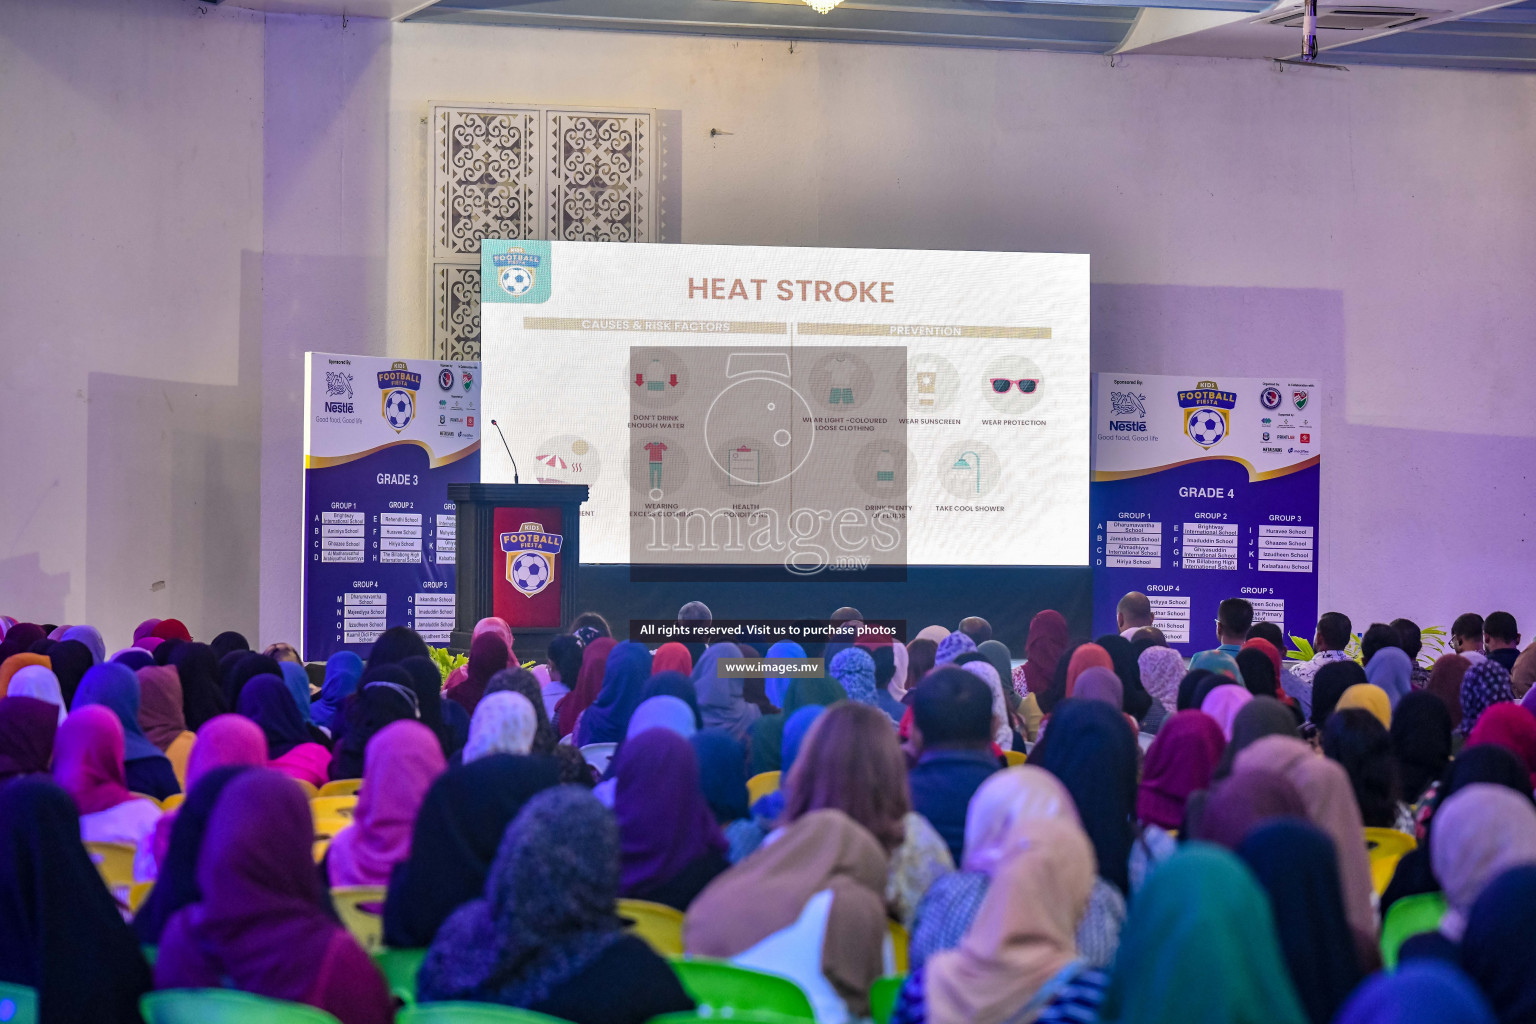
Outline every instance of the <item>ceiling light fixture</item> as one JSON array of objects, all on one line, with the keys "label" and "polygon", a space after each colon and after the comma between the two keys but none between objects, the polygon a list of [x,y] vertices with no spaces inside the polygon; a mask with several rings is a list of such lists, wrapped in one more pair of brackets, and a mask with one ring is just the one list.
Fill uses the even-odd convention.
[{"label": "ceiling light fixture", "polygon": [[818,13],[824,15],[828,13],[840,4],[843,0],[805,0],[806,4]]}]

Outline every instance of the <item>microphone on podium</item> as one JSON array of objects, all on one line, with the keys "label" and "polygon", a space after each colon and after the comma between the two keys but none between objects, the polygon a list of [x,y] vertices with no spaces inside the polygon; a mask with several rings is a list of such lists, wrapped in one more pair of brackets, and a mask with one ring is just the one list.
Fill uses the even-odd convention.
[{"label": "microphone on podium", "polygon": [[517,466],[514,458],[498,423],[496,419],[491,419],[490,421],[500,437],[514,468],[514,483],[515,485],[520,483]]}]

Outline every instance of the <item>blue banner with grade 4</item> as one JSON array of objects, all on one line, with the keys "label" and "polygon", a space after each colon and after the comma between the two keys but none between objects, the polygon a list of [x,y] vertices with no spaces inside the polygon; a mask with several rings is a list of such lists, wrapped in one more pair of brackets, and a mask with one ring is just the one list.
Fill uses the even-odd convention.
[{"label": "blue banner with grade 4", "polygon": [[304,456],[303,658],[320,661],[343,649],[365,655],[378,634],[392,625],[410,625],[431,645],[446,645],[455,619],[456,506],[446,498],[449,483],[479,480],[479,363],[306,354]]},{"label": "blue banner with grade 4", "polygon": [[1220,600],[1240,596],[1254,604],[1254,621],[1276,622],[1285,634],[1310,635],[1317,617],[1320,526],[1320,391],[1315,381],[1303,378],[1220,378],[1101,373],[1095,375],[1093,468],[1090,498],[1095,634],[1117,631],[1116,604],[1125,593],[1138,590],[1150,597],[1155,623],[1171,645],[1186,655],[1217,646],[1215,619]]}]

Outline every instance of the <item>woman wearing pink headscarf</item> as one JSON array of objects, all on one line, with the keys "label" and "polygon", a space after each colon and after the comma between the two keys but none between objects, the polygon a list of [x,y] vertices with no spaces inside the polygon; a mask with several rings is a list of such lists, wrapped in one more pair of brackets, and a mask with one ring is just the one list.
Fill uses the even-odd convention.
[{"label": "woman wearing pink headscarf", "polygon": [[1225,739],[1230,742],[1236,717],[1243,706],[1253,700],[1253,695],[1243,686],[1234,684],[1217,686],[1207,695],[1199,710],[1214,719],[1220,727]]},{"label": "woman wearing pink headscarf", "polygon": [[[103,705],[87,705],[72,712],[58,728],[55,742],[53,773],[56,782],[71,795],[80,811],[81,840],[88,842],[114,842],[137,846],[152,833],[162,813],[156,802],[133,795],[127,788],[124,762],[126,737],[120,719]],[[144,880],[154,877],[153,859],[145,848],[135,862],[135,879]]]},{"label": "woman wearing pink headscarf", "polygon": [[387,885],[394,866],[408,858],[416,816],[431,784],[447,769],[440,742],[432,731],[415,720],[398,720],[376,733],[366,746],[363,780],[353,824],[334,836],[325,859],[331,886]]},{"label": "woman wearing pink headscarf", "polygon": [[[471,640],[473,646],[473,641],[486,633],[493,633],[504,640],[508,652],[508,666],[517,666],[514,651],[514,638],[509,624],[502,618],[493,616],[480,619],[473,630]],[[467,663],[457,667],[451,671],[444,685],[445,691],[453,689],[468,677],[468,667]]]},{"label": "woman wearing pink headscarf", "polygon": [[[230,766],[266,767],[267,761],[267,740],[260,726],[244,715],[228,713],[212,718],[198,731],[188,759],[184,792],[189,792],[202,777],[216,768]],[[160,817],[150,841],[152,859],[157,868],[164,862],[177,812],[172,811]]]}]

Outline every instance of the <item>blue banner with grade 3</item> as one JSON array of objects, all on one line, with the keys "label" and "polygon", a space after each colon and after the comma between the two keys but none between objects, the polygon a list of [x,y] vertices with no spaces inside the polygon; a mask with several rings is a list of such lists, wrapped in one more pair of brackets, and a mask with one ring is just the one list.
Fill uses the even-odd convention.
[{"label": "blue banner with grade 3", "polygon": [[1138,590],[1150,597],[1155,623],[1171,645],[1186,655],[1217,646],[1215,619],[1220,600],[1240,596],[1254,604],[1254,621],[1276,622],[1284,633],[1310,637],[1317,617],[1320,489],[1320,392],[1315,380],[1278,376],[1271,378],[1220,378],[1103,373],[1095,374],[1093,468],[1090,498],[1095,634],[1117,631],[1116,604],[1125,593]]},{"label": "blue banner with grade 3", "polygon": [[343,649],[365,655],[378,634],[392,625],[410,625],[431,645],[446,645],[455,619],[456,506],[446,498],[449,483],[479,480],[479,362],[386,359],[308,352],[305,371],[303,625],[303,658],[318,662]]}]

